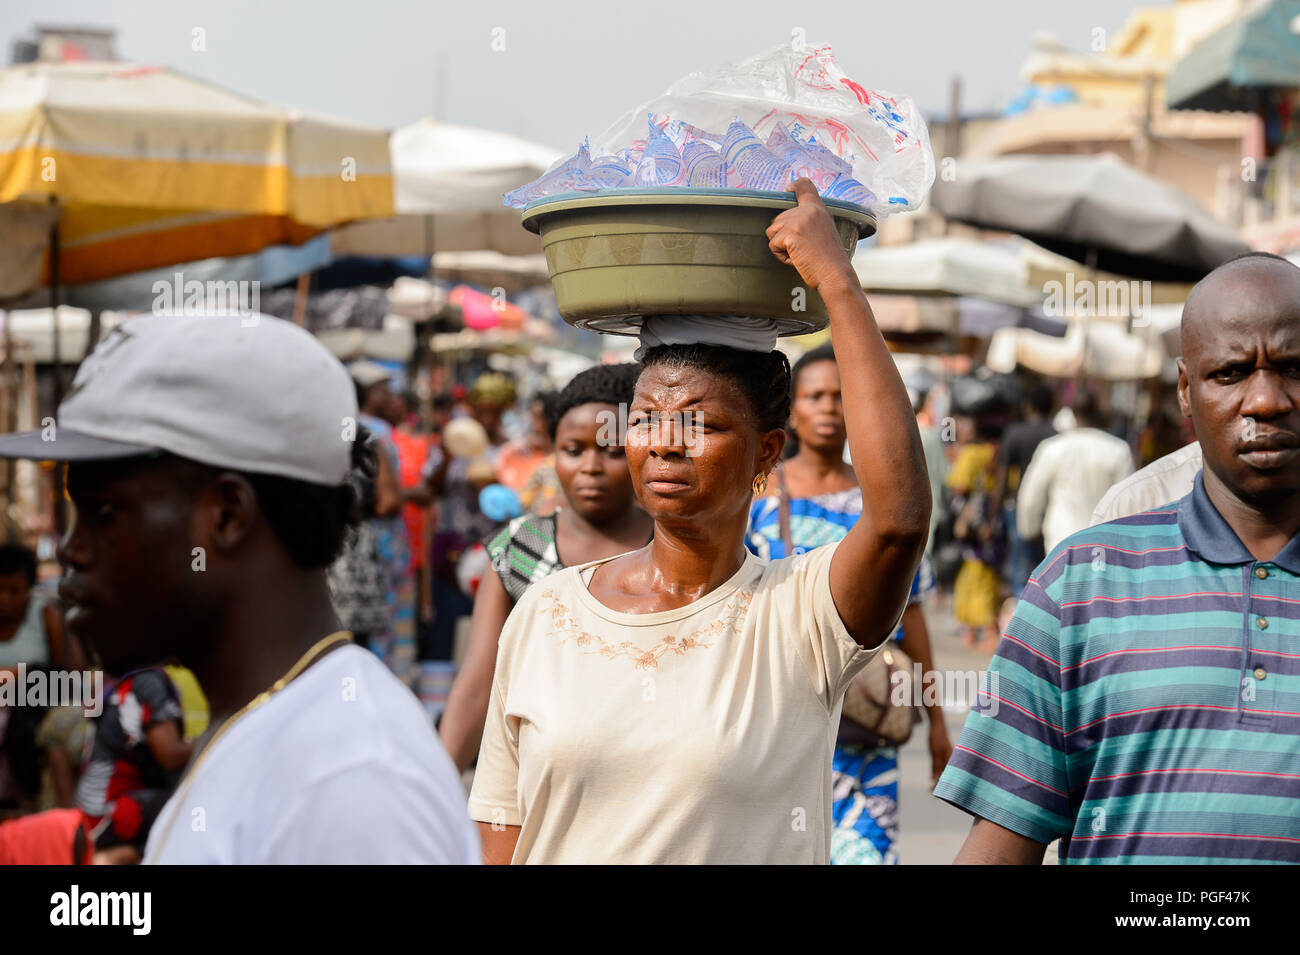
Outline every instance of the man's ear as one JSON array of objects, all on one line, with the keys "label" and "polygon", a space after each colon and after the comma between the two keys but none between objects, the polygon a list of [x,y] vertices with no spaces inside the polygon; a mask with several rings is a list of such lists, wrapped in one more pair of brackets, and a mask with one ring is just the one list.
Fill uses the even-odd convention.
[{"label": "man's ear", "polygon": [[1191,409],[1189,389],[1190,384],[1184,357],[1177,359],[1178,375],[1177,395],[1181,413],[1186,418],[1191,418]]},{"label": "man's ear", "polygon": [[252,533],[257,519],[258,504],[255,490],[246,478],[234,472],[223,472],[195,497],[194,518],[197,523],[196,544],[227,552],[237,549]]}]

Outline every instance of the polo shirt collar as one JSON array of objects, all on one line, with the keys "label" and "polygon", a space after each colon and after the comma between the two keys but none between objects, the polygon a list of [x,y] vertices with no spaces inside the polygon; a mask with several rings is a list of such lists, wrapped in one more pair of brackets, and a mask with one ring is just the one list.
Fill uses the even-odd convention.
[{"label": "polo shirt collar", "polygon": [[[1213,504],[1205,491],[1202,471],[1197,472],[1192,492],[1179,501],[1177,521],[1187,548],[1209,563],[1224,565],[1252,563],[1256,560]],[[1271,562],[1292,573],[1300,576],[1300,534],[1294,536]]]}]

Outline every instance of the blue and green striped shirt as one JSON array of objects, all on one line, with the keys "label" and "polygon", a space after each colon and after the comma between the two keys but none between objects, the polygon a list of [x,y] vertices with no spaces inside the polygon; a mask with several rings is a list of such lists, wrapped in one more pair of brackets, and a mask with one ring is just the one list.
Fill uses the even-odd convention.
[{"label": "blue and green striped shirt", "polygon": [[972,712],[935,794],[960,808],[1041,843],[1061,837],[1060,859],[1069,863],[1300,863],[1300,534],[1271,561],[1256,561],[1212,504],[1198,474],[1193,492],[1177,503],[1078,532],[1058,545],[1031,577],[988,672],[979,708]]}]

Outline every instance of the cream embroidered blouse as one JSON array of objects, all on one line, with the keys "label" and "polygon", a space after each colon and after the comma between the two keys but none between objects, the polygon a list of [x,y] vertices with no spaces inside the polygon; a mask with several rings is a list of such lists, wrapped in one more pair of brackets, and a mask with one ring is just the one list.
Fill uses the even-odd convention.
[{"label": "cream embroidered blouse", "polygon": [[684,608],[651,614],[629,614],[609,610],[590,594],[580,574],[600,562],[566,569],[530,587],[511,613],[501,637],[490,707],[469,806],[476,821],[522,826],[514,863],[827,863],[831,831],[831,756],[845,687],[871,657],[848,634],[831,599],[828,572],[835,544],[791,559],[768,562],[752,555],[724,585]]}]

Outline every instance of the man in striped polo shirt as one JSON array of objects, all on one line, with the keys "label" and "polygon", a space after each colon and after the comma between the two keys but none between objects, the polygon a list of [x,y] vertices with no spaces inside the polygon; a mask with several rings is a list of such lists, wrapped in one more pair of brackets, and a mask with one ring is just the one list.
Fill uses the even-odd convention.
[{"label": "man in striped polo shirt", "polygon": [[1178,501],[1074,534],[1057,546],[1032,576],[992,663],[980,709],[972,713],[935,794],[977,817],[957,863],[1040,863],[1046,844],[1060,837],[1060,860],[1071,863],[1300,862],[1300,268],[1276,257],[1253,253],[1224,264],[1196,286],[1184,306],[1178,394],[1183,414],[1192,418],[1205,460],[1192,492]]}]

